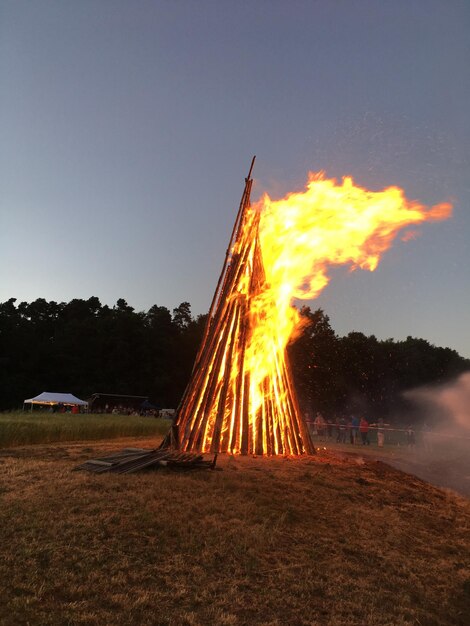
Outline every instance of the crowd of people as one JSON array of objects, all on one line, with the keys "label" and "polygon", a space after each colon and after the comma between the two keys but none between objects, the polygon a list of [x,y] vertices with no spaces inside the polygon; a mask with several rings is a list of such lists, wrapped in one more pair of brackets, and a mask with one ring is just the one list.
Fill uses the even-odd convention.
[{"label": "crowd of people", "polygon": [[317,412],[313,420],[306,414],[306,420],[311,433],[314,437],[324,441],[334,441],[338,443],[345,444],[349,443],[353,445],[360,444],[366,446],[370,445],[371,441],[369,435],[371,431],[375,431],[378,447],[383,447],[385,443],[386,432],[392,430],[400,430],[405,433],[405,438],[407,446],[414,446],[416,442],[415,432],[414,428],[410,425],[405,429],[393,429],[380,417],[376,422],[371,423],[363,416],[351,415],[346,417],[342,416],[326,420],[321,413]]},{"label": "crowd of people", "polygon": [[79,414],[86,411],[84,408],[77,405],[66,405],[60,402],[57,404],[51,405],[48,410],[51,413],[62,413],[60,414],[66,413]]},{"label": "crowd of people", "polygon": [[70,413],[75,414],[91,412],[95,414],[106,414],[130,416],[139,416],[161,418],[172,419],[175,413],[175,409],[163,409],[142,407],[138,408],[121,404],[113,405],[107,404],[104,406],[93,407],[92,411],[88,411],[85,407],[81,407],[77,405],[64,405],[62,402],[49,407],[49,412],[54,413]]}]

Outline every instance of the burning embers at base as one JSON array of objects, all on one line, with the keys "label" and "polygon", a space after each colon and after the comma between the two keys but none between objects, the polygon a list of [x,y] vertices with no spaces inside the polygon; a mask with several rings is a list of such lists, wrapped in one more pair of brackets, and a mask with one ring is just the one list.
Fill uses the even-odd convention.
[{"label": "burning embers at base", "polygon": [[315,453],[307,428],[300,415],[287,359],[286,346],[300,329],[300,318],[292,303],[294,298],[314,299],[328,283],[327,269],[331,265],[342,264],[373,271],[399,231],[408,225],[449,218],[453,207],[445,202],[428,209],[416,202],[409,202],[400,188],[392,187],[375,193],[357,186],[349,176],[340,183],[326,179],[320,174],[311,174],[305,191],[291,194],[276,202],[266,195],[254,205],[250,205],[253,159],[220,278],[216,288],[201,346],[175,421],[178,448],[187,451],[265,454],[270,455]]}]

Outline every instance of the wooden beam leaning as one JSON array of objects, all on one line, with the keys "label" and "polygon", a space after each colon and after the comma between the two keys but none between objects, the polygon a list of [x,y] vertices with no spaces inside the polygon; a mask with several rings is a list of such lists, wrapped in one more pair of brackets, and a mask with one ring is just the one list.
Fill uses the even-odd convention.
[{"label": "wooden beam leaning", "polygon": [[267,354],[268,363],[259,361],[259,370],[249,371],[253,366],[252,359],[259,349],[256,326],[266,314],[264,308],[257,312],[255,298],[259,298],[268,289],[259,236],[260,212],[249,205],[252,183],[253,158],[226,253],[223,266],[212,301],[200,348],[197,354],[191,377],[179,406],[174,424],[177,430],[179,449],[189,452],[225,452],[247,454],[300,454],[314,450],[307,430],[303,425],[288,367],[287,354],[279,352],[276,329],[269,330],[265,341],[271,347]]}]

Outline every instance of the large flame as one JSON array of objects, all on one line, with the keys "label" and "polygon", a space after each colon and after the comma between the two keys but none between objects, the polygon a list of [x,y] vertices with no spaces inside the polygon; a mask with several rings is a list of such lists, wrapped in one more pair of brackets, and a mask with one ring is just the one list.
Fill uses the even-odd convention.
[{"label": "large flame", "polygon": [[451,215],[452,206],[445,202],[428,209],[417,202],[407,201],[401,188],[393,187],[375,193],[357,186],[349,176],[340,183],[324,178],[322,174],[310,174],[305,191],[291,194],[276,202],[266,195],[252,207],[248,201],[252,180],[248,179],[243,209],[237,218],[232,241],[211,309],[203,343],[177,419],[181,449],[186,450],[267,454],[298,454],[312,451],[311,441],[300,416],[286,358],[286,346],[300,328],[300,317],[293,305],[294,299],[314,299],[328,283],[328,267],[345,263],[353,269],[360,268],[373,271],[399,231],[411,224],[445,219]]},{"label": "large flame", "polygon": [[334,179],[327,179],[321,173],[310,173],[305,191],[290,194],[279,200],[273,200],[266,194],[252,209],[260,214],[260,242],[266,281],[264,289],[252,299],[251,314],[256,320],[247,350],[254,388],[258,390],[254,407],[262,403],[263,380],[271,375],[273,351],[283,350],[301,327],[301,321],[297,311],[292,305],[294,299],[315,299],[329,282],[328,268],[333,265],[347,264],[353,269],[375,270],[383,253],[389,248],[400,230],[412,224],[447,219],[452,213],[451,203],[441,203],[429,209],[417,202],[407,200],[402,189],[394,187],[375,192],[356,185],[351,177],[344,177],[340,184]]}]

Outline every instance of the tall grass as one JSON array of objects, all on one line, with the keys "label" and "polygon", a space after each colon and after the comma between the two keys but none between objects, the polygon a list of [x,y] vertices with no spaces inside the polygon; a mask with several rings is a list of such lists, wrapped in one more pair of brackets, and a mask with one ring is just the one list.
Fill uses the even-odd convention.
[{"label": "tall grass", "polygon": [[61,414],[56,414],[37,412],[31,413],[15,412],[0,414],[0,448],[22,445],[71,441],[111,439],[129,436],[133,437],[158,436],[166,434],[170,425],[170,421],[151,417],[129,416],[105,414],[84,414],[74,415],[69,413]]}]

